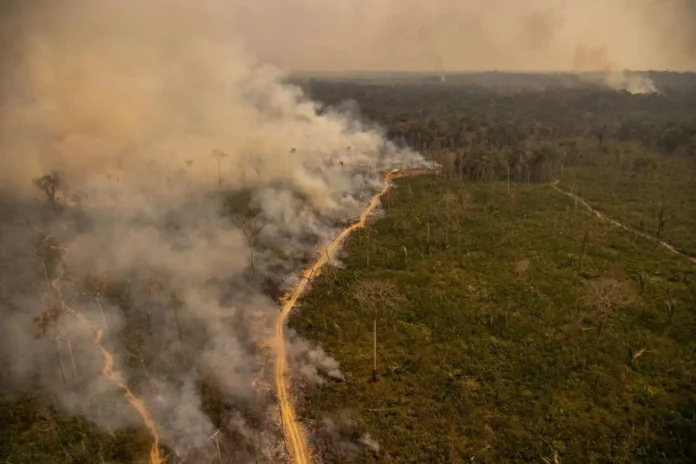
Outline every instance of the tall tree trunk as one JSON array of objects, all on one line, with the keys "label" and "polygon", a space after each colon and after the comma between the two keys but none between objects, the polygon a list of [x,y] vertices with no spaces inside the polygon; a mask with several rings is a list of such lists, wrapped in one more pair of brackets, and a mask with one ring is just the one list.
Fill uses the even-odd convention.
[{"label": "tall tree trunk", "polygon": [[507,194],[509,197],[510,193],[510,168],[508,164],[507,173]]},{"label": "tall tree trunk", "polygon": [[77,371],[73,353],[70,338],[66,337],[67,344],[71,361],[74,377],[74,379],[77,379]]},{"label": "tall tree trunk", "polygon": [[427,253],[429,256],[430,252],[430,219],[428,214],[427,221]]},{"label": "tall tree trunk", "polygon": [[589,231],[586,231],[585,235],[584,236],[581,248],[581,251],[578,264],[578,276],[580,275],[584,258],[586,252],[589,236]]},{"label": "tall tree trunk", "polygon": [[448,239],[449,231],[450,219],[449,210],[449,206],[448,209],[446,219],[445,238],[445,247],[448,248],[449,246]]},{"label": "tall tree trunk", "polygon": [[104,311],[102,305],[101,305],[99,296],[98,295],[94,297],[96,301],[101,314],[102,319],[103,323],[103,328],[108,330],[108,326]]},{"label": "tall tree trunk", "polygon": [[459,161],[458,172],[459,170],[459,177],[460,181],[464,182],[464,154],[461,150],[458,155]]},{"label": "tall tree trunk", "polygon": [[373,321],[373,365],[372,378],[373,382],[377,382],[377,319],[376,312]]},{"label": "tall tree trunk", "polygon": [[187,367],[187,363],[185,354],[185,350],[183,340],[183,336],[180,321],[179,315],[178,314],[176,297],[172,294],[172,307],[175,314],[177,325],[178,335],[180,343],[181,354],[183,366],[186,368]]},{"label": "tall tree trunk", "polygon": [[59,365],[62,378],[64,385],[67,385],[67,379],[62,361],[60,350],[60,343],[58,338],[56,338],[54,342],[54,344],[56,351],[57,358]]},{"label": "tall tree trunk", "polygon": [[456,248],[457,252],[459,251],[460,247],[460,232],[461,224],[459,219],[458,217],[456,225],[457,229]]},{"label": "tall tree trunk", "polygon": [[367,253],[366,262],[366,267],[369,267],[370,261],[370,232],[371,228],[369,227],[368,226],[367,235],[367,245],[366,249]]},{"label": "tall tree trunk", "polygon": [[655,238],[658,239],[660,238],[664,227],[664,204],[661,199],[659,209],[659,211],[657,219],[657,227],[655,235]]}]

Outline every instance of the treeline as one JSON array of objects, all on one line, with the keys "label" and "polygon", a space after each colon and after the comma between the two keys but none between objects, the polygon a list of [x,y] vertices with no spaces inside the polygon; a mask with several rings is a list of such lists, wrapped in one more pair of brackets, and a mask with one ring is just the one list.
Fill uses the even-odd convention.
[{"label": "treeline", "polygon": [[467,147],[439,147],[435,150],[425,152],[442,165],[443,175],[448,178],[466,181],[490,181],[549,182],[560,178],[564,169],[576,166],[594,166],[616,172],[648,174],[659,169],[659,158],[634,142],[604,141],[600,143],[595,140],[584,138],[549,140],[531,137],[523,141],[501,146],[491,145],[480,137],[470,136]]},{"label": "treeline", "polygon": [[512,166],[510,174],[533,181],[547,175],[551,164],[560,166],[562,156],[568,152],[565,141],[580,138],[591,139],[600,147],[612,142],[630,142],[635,145],[634,150],[696,158],[696,74],[683,74],[666,78],[668,93],[646,95],[633,95],[592,86],[566,88],[555,86],[510,92],[498,89],[466,84],[389,82],[370,83],[308,80],[302,84],[310,96],[328,105],[333,105],[346,100],[356,100],[364,116],[386,128],[389,139],[424,153],[446,158],[454,151],[458,174],[476,179],[489,177]]}]

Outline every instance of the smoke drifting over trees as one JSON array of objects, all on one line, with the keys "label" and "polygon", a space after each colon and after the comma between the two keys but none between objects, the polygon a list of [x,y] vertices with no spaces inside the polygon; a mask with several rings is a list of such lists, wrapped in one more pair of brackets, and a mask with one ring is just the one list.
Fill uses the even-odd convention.
[{"label": "smoke drifting over trees", "polygon": [[543,71],[600,71],[590,78],[616,90],[626,90],[632,93],[651,93],[656,90],[649,79],[624,74],[623,69],[666,69],[689,70],[696,68],[696,2],[692,0],[495,0],[483,2],[476,0],[354,0],[339,2],[261,0],[240,8],[235,16],[235,25],[245,35],[245,44],[259,56],[290,70],[335,71],[473,71],[490,70]]},{"label": "smoke drifting over trees", "polygon": [[[603,62],[578,63],[576,57],[581,49],[599,50],[615,69],[693,69],[696,64],[696,2],[689,0],[496,0],[483,2],[475,0],[355,0],[339,2],[261,0],[239,9],[235,24],[243,30],[247,44],[256,52],[289,68],[333,71],[354,70],[512,70],[537,71],[560,70],[602,70]],[[278,15],[269,15],[268,11],[279,11]]]},{"label": "smoke drifting over trees", "polygon": [[[356,215],[365,199],[380,188],[379,167],[422,167],[422,157],[387,143],[382,132],[359,122],[351,112],[321,108],[285,82],[279,70],[347,70],[568,69],[605,71],[609,77],[624,68],[689,68],[696,65],[695,2],[684,0],[541,1],[362,0],[339,3],[304,0],[101,1],[73,0],[58,2],[7,0],[0,2],[0,244],[0,362],[12,376],[3,383],[19,390],[36,381],[66,410],[112,428],[141,424],[118,387],[102,375],[104,361],[89,330],[69,313],[74,310],[105,331],[100,343],[114,355],[115,368],[150,409],[164,445],[193,462],[225,450],[224,438],[211,439],[220,428],[247,441],[249,450],[225,451],[239,460],[273,454],[275,421],[265,412],[273,401],[263,389],[271,369],[262,369],[277,307],[268,294],[290,281],[299,263],[313,256],[316,246],[334,235],[338,222]],[[336,364],[320,349],[297,339],[291,346],[292,370],[317,385],[327,378],[342,379]],[[213,419],[205,410],[202,385],[216,389],[228,409]],[[258,224],[246,232],[232,220],[240,211],[239,202]],[[606,80],[638,91],[644,83],[625,83],[622,76]],[[349,169],[356,164],[370,166],[372,171]],[[251,409],[256,412],[253,424],[244,419]],[[64,302],[53,291],[59,284]]]},{"label": "smoke drifting over trees", "polygon": [[[117,428],[142,422],[123,398],[123,390],[103,376],[104,360],[89,330],[72,315],[74,310],[105,331],[100,343],[114,356],[114,367],[152,413],[163,445],[194,461],[219,453],[225,439],[213,434],[220,428],[246,441],[255,456],[268,456],[277,440],[267,437],[278,424],[265,410],[273,403],[262,387],[272,369],[262,369],[278,308],[268,293],[292,280],[292,271],[335,233],[338,222],[356,215],[366,198],[381,187],[380,168],[424,165],[420,155],[392,147],[377,129],[364,127],[351,116],[326,109],[321,111],[270,67],[261,66],[241,50],[239,38],[228,33],[233,9],[220,2],[93,2],[84,0],[57,3],[9,2],[2,7],[2,44],[7,46],[0,89],[0,152],[2,196],[0,309],[3,322],[0,360],[13,377],[5,382],[19,389],[37,381],[66,412],[81,414],[100,425]],[[321,375],[340,379],[337,363],[304,342],[293,342],[294,371],[319,383]],[[219,392],[227,411],[212,419],[204,410],[203,387]],[[233,219],[241,203],[260,225],[251,241]],[[48,203],[41,175],[57,179]],[[372,171],[344,169],[342,165],[366,164]],[[253,425],[244,422],[250,411],[256,413]],[[211,149],[226,153],[225,157],[210,157]],[[253,270],[249,246],[255,246]],[[242,416],[235,406],[245,404]]]}]

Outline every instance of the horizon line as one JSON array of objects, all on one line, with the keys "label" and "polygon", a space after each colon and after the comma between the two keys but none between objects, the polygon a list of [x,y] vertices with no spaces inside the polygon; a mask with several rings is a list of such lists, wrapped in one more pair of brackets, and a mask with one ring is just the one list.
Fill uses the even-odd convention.
[{"label": "horizon line", "polygon": [[388,69],[380,70],[296,70],[288,71],[288,74],[333,74],[337,75],[356,74],[419,74],[442,75],[496,73],[505,74],[572,74],[576,75],[583,74],[590,74],[614,72],[645,73],[653,72],[656,73],[667,73],[692,74],[696,73],[696,69],[631,69],[627,68],[619,70],[608,70],[604,69],[590,70],[530,70],[498,69],[492,68],[490,69],[462,70],[390,70]]}]

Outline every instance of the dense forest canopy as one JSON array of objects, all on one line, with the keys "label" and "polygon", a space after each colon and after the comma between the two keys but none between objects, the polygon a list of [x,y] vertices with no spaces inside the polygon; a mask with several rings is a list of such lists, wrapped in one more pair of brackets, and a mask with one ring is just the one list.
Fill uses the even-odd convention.
[{"label": "dense forest canopy", "polygon": [[658,92],[641,94],[613,90],[593,80],[589,74],[545,74],[492,72],[480,73],[432,75],[413,73],[370,74],[313,78],[306,76],[296,77],[297,81],[311,97],[331,106],[346,100],[356,101],[365,117],[384,126],[392,139],[403,141],[421,151],[467,147],[472,137],[479,148],[494,149],[517,145],[531,139],[546,141],[577,137],[631,141],[672,154],[696,156],[696,116],[692,110],[696,105],[696,73],[652,72],[637,74],[653,82]]},{"label": "dense forest canopy", "polygon": [[[696,73],[673,72],[571,73],[511,73],[492,71],[477,73],[441,74],[409,73],[367,73],[348,75],[295,76],[295,81],[312,98],[323,103],[319,111],[338,106],[360,113],[369,124],[379,124],[393,142],[419,151],[441,163],[445,177],[468,181],[520,181],[530,183],[559,181],[570,189],[587,195],[592,203],[638,229],[667,238],[683,252],[696,255],[696,242],[692,238],[694,207],[690,193],[696,186]],[[616,89],[616,83],[627,84],[634,91]]]}]

